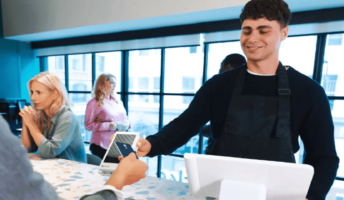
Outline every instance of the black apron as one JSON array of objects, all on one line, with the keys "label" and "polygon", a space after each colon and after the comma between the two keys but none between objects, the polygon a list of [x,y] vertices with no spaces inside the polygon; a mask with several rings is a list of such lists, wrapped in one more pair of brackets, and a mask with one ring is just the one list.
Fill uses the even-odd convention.
[{"label": "black apron", "polygon": [[291,92],[289,88],[287,72],[284,66],[280,63],[277,70],[278,78],[278,97],[270,97],[253,95],[245,96],[241,95],[245,79],[247,69],[246,65],[241,67],[237,78],[235,84],[231,101],[228,110],[226,119],[221,134],[217,140],[214,147],[214,155],[216,155],[265,160],[288,162],[295,162],[291,141],[290,116],[290,96]]}]

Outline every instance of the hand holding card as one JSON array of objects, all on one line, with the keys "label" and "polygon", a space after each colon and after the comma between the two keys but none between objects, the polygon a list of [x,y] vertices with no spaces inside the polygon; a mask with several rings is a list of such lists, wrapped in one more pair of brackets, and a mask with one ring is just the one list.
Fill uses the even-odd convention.
[{"label": "hand holding card", "polygon": [[[108,149],[99,167],[99,173],[107,176],[112,174],[113,172],[118,166],[121,157],[127,157],[130,153],[134,153],[136,155],[135,151],[138,149],[137,144],[138,141],[140,137],[139,138],[139,133],[135,132],[116,132],[113,137],[110,144]],[[138,158],[135,155],[136,159]]]},{"label": "hand holding card", "polygon": [[[136,156],[136,153],[132,148],[130,144],[121,143],[119,142],[115,142],[116,145],[120,152],[122,157],[127,157],[130,153],[134,153]],[[137,155],[136,158],[138,159]]]}]

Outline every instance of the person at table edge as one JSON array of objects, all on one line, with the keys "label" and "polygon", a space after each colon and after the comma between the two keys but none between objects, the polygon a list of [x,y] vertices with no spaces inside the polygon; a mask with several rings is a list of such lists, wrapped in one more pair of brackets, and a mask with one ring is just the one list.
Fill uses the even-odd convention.
[{"label": "person at table edge", "polygon": [[291,67],[284,67],[279,60],[279,49],[281,42],[287,38],[291,13],[287,4],[282,0],[251,0],[245,6],[240,16],[242,24],[240,41],[242,49],[247,58],[247,63],[241,67],[216,75],[205,83],[199,90],[187,109],[179,116],[154,135],[139,140],[137,155],[151,157],[162,154],[170,154],[183,145],[192,137],[197,134],[202,126],[210,120],[212,136],[216,141],[212,152],[216,155],[265,160],[295,163],[294,155],[299,149],[299,135],[304,143],[305,153],[304,163],[314,167],[314,175],[306,198],[310,200],[324,200],[334,181],[338,167],[339,161],[335,148],[334,135],[334,127],[328,99],[322,87],[314,81]]},{"label": "person at table edge", "polygon": [[[1,199],[16,200],[36,200],[40,199],[45,200],[56,200],[61,199],[57,194],[54,187],[53,187],[46,181],[44,179],[42,175],[34,171],[28,156],[27,151],[16,136],[12,134],[8,125],[4,119],[0,115],[0,133],[1,137],[0,144],[0,158],[3,162],[0,162],[1,176],[0,189]],[[124,185],[130,185],[138,181],[146,176],[146,172],[148,168],[147,164],[140,160],[139,161],[133,153],[128,156],[120,159],[119,165],[104,185],[93,185],[94,189],[80,198],[82,200],[124,200],[124,193],[121,191]]]}]

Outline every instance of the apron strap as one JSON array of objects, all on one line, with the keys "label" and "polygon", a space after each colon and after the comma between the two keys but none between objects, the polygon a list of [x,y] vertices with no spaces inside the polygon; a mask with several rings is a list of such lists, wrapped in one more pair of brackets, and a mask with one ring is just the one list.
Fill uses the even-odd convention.
[{"label": "apron strap", "polygon": [[278,78],[278,96],[279,94],[278,101],[278,113],[277,120],[276,137],[279,138],[283,138],[288,134],[290,135],[291,132],[290,127],[290,99],[291,91],[289,88],[289,86],[287,72],[284,66],[283,66],[280,62],[277,70]]},{"label": "apron strap", "polygon": [[241,96],[241,94],[243,87],[245,79],[246,72],[247,68],[246,64],[242,66],[241,65],[237,78],[235,82],[234,88],[232,96]]}]

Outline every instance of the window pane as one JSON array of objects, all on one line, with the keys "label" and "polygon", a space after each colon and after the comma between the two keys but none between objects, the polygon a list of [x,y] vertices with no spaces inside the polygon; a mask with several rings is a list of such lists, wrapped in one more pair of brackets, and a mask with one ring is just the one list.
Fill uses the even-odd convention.
[{"label": "window pane", "polygon": [[71,108],[72,111],[76,116],[79,122],[80,126],[81,133],[84,141],[85,141],[89,142],[91,138],[92,132],[85,129],[84,122],[84,118],[88,101],[92,98],[90,93],[70,93],[69,96],[69,100],[70,100],[72,105]]},{"label": "window pane", "polygon": [[138,89],[141,91],[148,91],[149,89],[149,78],[147,77],[139,77],[138,80]]},{"label": "window pane", "polygon": [[55,73],[61,80],[64,84],[65,82],[65,57],[63,56],[49,56],[48,59],[48,71],[51,72]]},{"label": "window pane", "polygon": [[108,73],[113,74],[116,78],[116,87],[115,91],[121,91],[121,71],[122,57],[121,52],[108,52],[106,53],[97,53],[95,54],[96,60],[96,78],[103,73]]},{"label": "window pane", "polygon": [[344,34],[336,34],[334,35],[328,35],[325,51],[324,61],[323,68],[321,85],[323,86],[327,95],[332,96],[344,96],[344,65],[343,61],[344,49],[344,42],[341,41],[344,36]]},{"label": "window pane", "polygon": [[214,141],[208,137],[210,137],[211,126],[210,125],[210,121],[202,127],[200,131],[200,135],[202,132],[202,145],[201,154],[206,154],[206,150],[209,144],[210,145],[214,145]]},{"label": "window pane", "polygon": [[155,92],[159,92],[160,88],[160,77],[154,77],[153,81],[154,79],[154,90]]},{"label": "window pane", "polygon": [[[141,138],[145,138],[150,135],[157,133],[159,129],[159,103],[153,103],[153,101],[146,102],[142,102],[136,101],[142,96],[149,96],[149,99],[153,99],[153,95],[129,95],[129,100],[131,97],[135,101],[129,101],[128,104],[129,110],[128,117],[132,128],[129,130],[132,132],[139,132]],[[148,172],[147,170],[147,175],[152,176],[157,176],[157,157],[151,158],[145,157],[140,159],[146,162],[149,167]]]},{"label": "window pane", "polygon": [[156,77],[160,78],[161,64],[161,49],[153,49],[149,50],[144,50],[130,51],[129,54],[129,92],[160,92],[160,85],[156,85],[155,81],[154,81]]},{"label": "window pane", "polygon": [[[344,160],[344,111],[343,113],[344,107],[344,100],[335,100],[333,101],[332,114],[335,130],[334,131],[335,137],[335,141],[337,153],[338,157],[339,155],[340,160]],[[338,171],[337,172],[337,176],[340,177],[344,177],[344,163],[340,162]]]},{"label": "window pane", "polygon": [[[69,73],[69,90],[72,91],[91,91],[92,89],[92,61],[91,63],[92,58],[91,54],[82,54],[78,55],[69,55],[68,57]],[[73,86],[77,84],[81,84],[86,86],[86,88],[82,90],[79,89],[80,87]]]},{"label": "window pane", "polygon": [[334,183],[331,188],[327,196],[326,195],[326,200],[344,200],[344,181],[341,181],[335,180]]},{"label": "window pane", "polygon": [[[177,117],[190,105],[188,104],[184,104],[184,100],[185,96],[165,96],[164,99],[163,121],[164,126]],[[198,153],[199,145],[199,136],[198,134],[194,136],[188,141],[188,142],[176,150],[174,153],[183,155],[185,153]],[[189,97],[192,98],[194,97]]]},{"label": "window pane", "polygon": [[[203,72],[203,56],[202,47],[197,47],[197,51],[190,51],[190,47],[184,47],[180,48],[172,48],[166,49],[165,56],[165,84],[164,92],[169,93],[185,93],[183,92],[191,93],[195,93],[200,87],[202,82]],[[188,79],[186,84],[192,84],[184,91],[184,79]]]},{"label": "window pane", "polygon": [[299,145],[300,147],[298,152],[294,154],[295,159],[296,163],[302,164],[304,159],[304,147],[303,142],[300,138],[299,136]]},{"label": "window pane", "polygon": [[202,147],[201,154],[205,154],[207,146],[208,146],[209,137],[202,136],[203,140],[202,138],[202,145],[203,143]]},{"label": "window pane", "polygon": [[186,172],[184,158],[182,158],[171,156],[162,156],[161,174],[161,178],[165,179],[170,180],[188,183],[188,180]]},{"label": "window pane", "polygon": [[343,34],[331,34],[329,35],[328,36],[328,45],[331,46],[340,45],[338,46],[342,45],[343,38]]},{"label": "window pane", "polygon": [[240,54],[244,56],[244,54],[241,48],[240,43],[238,40],[237,42],[233,42],[219,43],[209,44],[208,57],[208,65],[207,80],[213,77],[213,75],[218,74],[221,66],[221,63],[227,55],[231,54],[236,53]]},{"label": "window pane", "polygon": [[285,40],[281,44],[279,55],[279,58],[283,65],[292,67],[298,71],[311,78],[312,78],[313,74],[316,46],[317,40],[317,36],[302,36],[300,37],[290,37]]}]

